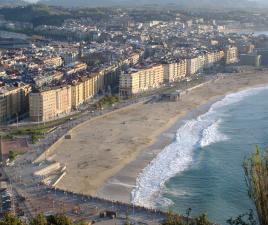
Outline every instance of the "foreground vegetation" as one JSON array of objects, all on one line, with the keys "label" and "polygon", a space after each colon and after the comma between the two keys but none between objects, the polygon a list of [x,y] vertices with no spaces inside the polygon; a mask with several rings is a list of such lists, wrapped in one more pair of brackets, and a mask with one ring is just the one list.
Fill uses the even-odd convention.
[{"label": "foreground vegetation", "polygon": [[[32,219],[28,224],[30,225],[73,225],[77,224],[81,225],[86,224],[85,222],[75,223],[69,218],[66,216],[62,214],[56,214],[58,215],[53,215],[46,217],[42,216],[44,215],[39,215]],[[0,225],[26,225],[27,223],[23,221],[17,217],[12,214],[6,214],[3,219],[3,220],[0,221]]]},{"label": "foreground vegetation", "polygon": [[261,151],[257,146],[256,152],[251,155],[248,159],[244,160],[243,166],[248,193],[249,198],[251,199],[255,207],[255,210],[251,209],[246,213],[239,215],[236,219],[230,218],[227,222],[228,224],[233,225],[267,225],[268,223],[268,149],[265,151]]},{"label": "foreground vegetation", "polygon": [[257,151],[249,158],[245,160],[243,166],[244,166],[245,178],[248,190],[248,194],[250,198],[253,202],[256,208],[257,218],[260,225],[268,225],[268,150],[261,152],[257,146]]},{"label": "foreground vegetation", "polygon": [[204,213],[193,219],[190,219],[190,215],[191,209],[189,208],[186,213],[186,217],[184,218],[178,215],[171,212],[169,212],[167,219],[161,224],[164,225],[208,225],[213,224],[209,221],[208,216],[206,213]]}]

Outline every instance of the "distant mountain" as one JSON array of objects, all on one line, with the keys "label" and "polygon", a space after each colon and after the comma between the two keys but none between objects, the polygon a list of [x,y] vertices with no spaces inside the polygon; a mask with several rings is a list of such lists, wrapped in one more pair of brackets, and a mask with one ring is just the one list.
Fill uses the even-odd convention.
[{"label": "distant mountain", "polygon": [[173,4],[184,7],[203,8],[244,8],[249,7],[256,6],[257,3],[249,0],[196,0],[134,0],[136,1],[130,0],[39,0],[40,3],[57,6],[72,7],[88,7],[111,6],[141,6],[147,4],[155,4],[162,5]]},{"label": "distant mountain", "polygon": [[14,6],[25,5],[29,3],[24,2],[26,1],[20,0],[0,0],[0,7],[3,6]]}]

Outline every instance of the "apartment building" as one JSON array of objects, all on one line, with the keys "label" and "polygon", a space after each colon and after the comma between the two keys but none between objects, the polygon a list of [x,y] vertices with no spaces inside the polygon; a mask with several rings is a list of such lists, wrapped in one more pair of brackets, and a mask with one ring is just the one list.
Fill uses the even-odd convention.
[{"label": "apartment building", "polygon": [[26,85],[26,84],[21,83],[14,87],[9,87],[5,86],[0,88],[0,123],[3,123],[14,118],[18,117],[23,114],[27,113],[29,109],[28,104],[29,106],[29,93],[31,92],[31,88],[30,85]]},{"label": "apartment building", "polygon": [[228,64],[233,64],[238,62],[238,48],[234,46],[230,46],[226,48],[225,51],[225,63]]},{"label": "apartment building", "polygon": [[[187,59],[187,70],[186,74],[188,75],[192,75],[197,73],[201,71],[205,68],[209,68],[213,66],[214,64],[218,63],[224,59],[225,55],[224,51],[214,51],[216,52],[211,51],[206,53],[197,55],[198,56],[192,57]],[[228,61],[230,61],[234,60],[230,54]],[[237,61],[237,58],[236,59]]]},{"label": "apartment building", "polygon": [[98,93],[100,86],[98,83],[99,80],[98,79],[99,74],[92,74],[88,77],[83,77],[77,81],[73,83],[71,87],[72,91],[72,108],[75,109],[76,109],[81,105],[93,97]]},{"label": "apartment building", "polygon": [[224,51],[220,50],[221,51],[215,51],[207,52],[205,55],[205,64],[204,66],[205,68],[209,68],[213,66],[214,64],[218,63],[224,59]]},{"label": "apartment building", "polygon": [[200,62],[201,58],[196,56],[197,57],[188,58],[187,61],[187,75],[191,75],[195,74],[200,70],[202,69],[202,64],[204,63]]},{"label": "apartment building", "polygon": [[72,108],[79,108],[77,107],[84,103],[85,98],[84,97],[84,83],[82,82],[77,82],[73,84],[72,83],[71,90],[71,98]]},{"label": "apartment building", "polygon": [[52,120],[56,118],[61,115],[68,114],[71,110],[71,105],[72,107],[71,100],[71,86],[67,85],[66,86],[62,86],[53,88],[52,89],[35,92],[30,93],[29,102],[30,111],[29,109],[30,117],[31,121],[39,122]]},{"label": "apartment building", "polygon": [[187,68],[187,63],[185,59],[183,59],[178,62],[163,64],[164,74],[164,81],[168,83],[175,82],[180,80],[186,76]]},{"label": "apartment building", "polygon": [[131,70],[127,73],[121,74],[120,79],[120,85],[119,83],[120,89],[120,96],[124,98],[127,98],[158,87],[164,82],[164,69],[162,65],[152,65],[147,68],[140,69],[136,70]]}]

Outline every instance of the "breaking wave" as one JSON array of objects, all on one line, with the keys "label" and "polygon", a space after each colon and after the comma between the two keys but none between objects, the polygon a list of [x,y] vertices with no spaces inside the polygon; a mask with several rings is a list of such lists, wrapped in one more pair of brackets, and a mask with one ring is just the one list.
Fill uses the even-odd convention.
[{"label": "breaking wave", "polygon": [[[194,162],[194,153],[199,148],[203,148],[217,142],[225,141],[228,137],[220,132],[219,128],[224,116],[224,107],[237,103],[248,96],[254,95],[264,90],[268,90],[268,87],[257,87],[259,88],[254,88],[227,95],[221,100],[213,104],[210,108],[208,112],[194,119],[186,121],[177,131],[175,139],[172,143],[164,148],[141,173],[137,178],[136,182],[136,186],[132,191],[132,203],[138,205],[149,207],[155,207],[156,202],[161,202],[160,195],[161,197],[161,190],[163,190],[165,182],[176,175],[188,169]],[[163,200],[166,202],[169,200],[165,199]]]},{"label": "breaking wave", "polygon": [[221,133],[219,130],[220,125],[222,120],[220,119],[217,120],[217,121],[212,124],[207,128],[203,130],[202,134],[202,138],[200,142],[200,147],[203,148],[217,142],[224,141],[228,139],[226,135]]}]

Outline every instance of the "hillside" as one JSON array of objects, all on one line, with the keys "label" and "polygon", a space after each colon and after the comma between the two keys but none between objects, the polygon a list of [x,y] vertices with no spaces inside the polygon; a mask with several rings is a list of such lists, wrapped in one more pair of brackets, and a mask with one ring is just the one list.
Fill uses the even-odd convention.
[{"label": "hillside", "polygon": [[26,5],[27,3],[25,1],[21,0],[0,0],[0,7],[7,6],[13,6]]},{"label": "hillside", "polygon": [[6,7],[0,8],[0,15],[2,15],[8,20],[14,21],[29,22],[35,26],[42,25],[61,25],[65,19],[77,18],[86,17],[90,18],[94,21],[98,21],[100,19],[104,19],[114,12],[110,9],[99,8],[74,10],[65,8],[52,6],[48,6],[43,4],[34,4],[36,5],[31,5],[16,7]]}]

